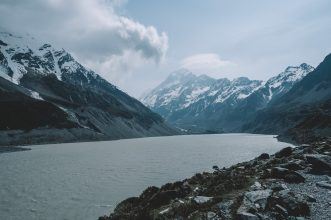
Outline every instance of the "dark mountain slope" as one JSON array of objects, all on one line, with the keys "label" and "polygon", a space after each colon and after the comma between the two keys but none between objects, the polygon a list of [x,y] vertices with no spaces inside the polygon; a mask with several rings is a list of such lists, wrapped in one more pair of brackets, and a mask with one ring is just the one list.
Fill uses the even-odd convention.
[{"label": "dark mountain slope", "polygon": [[31,92],[16,85],[8,82],[7,80],[0,78],[0,130],[13,130],[18,129],[29,130],[40,127],[63,128],[70,128],[77,127],[77,125],[67,119],[68,115],[59,108],[53,104],[45,101],[36,99],[29,96]]},{"label": "dark mountain slope", "polygon": [[280,134],[285,137],[290,136],[299,141],[303,141],[319,135],[327,136],[331,135],[331,62],[331,57],[329,54],[320,65],[315,70],[310,73],[299,82],[288,92],[271,104],[265,109],[258,112],[253,120],[243,126],[243,131],[248,132],[261,133]]},{"label": "dark mountain slope", "polygon": [[[2,82],[2,87],[15,87],[15,94],[11,96],[6,93],[1,93],[0,104],[6,107],[2,108],[1,120],[6,121],[0,129],[0,144],[14,144],[25,143],[28,138],[30,143],[47,143],[52,142],[102,140],[178,134],[176,130],[165,124],[161,116],[153,112],[135,99],[108,82],[97,74],[81,65],[67,52],[63,49],[55,49],[49,44],[43,44],[28,36],[16,36],[10,33],[0,32],[0,75]],[[6,116],[10,110],[20,117],[10,119]],[[17,95],[16,91],[21,91],[26,96]],[[14,102],[15,97],[20,100]]]}]

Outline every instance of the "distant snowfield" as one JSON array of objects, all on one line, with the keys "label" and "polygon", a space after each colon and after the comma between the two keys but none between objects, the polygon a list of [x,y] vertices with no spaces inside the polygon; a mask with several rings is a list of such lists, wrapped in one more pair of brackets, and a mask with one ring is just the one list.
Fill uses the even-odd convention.
[{"label": "distant snowfield", "polygon": [[210,171],[213,165],[221,167],[228,166],[251,159],[264,152],[273,153],[290,144],[279,142],[271,135],[233,134],[218,134],[212,135],[174,136],[119,140],[115,141],[66,144],[31,146],[32,151],[17,152],[0,155],[0,216],[5,219],[89,219],[96,219],[102,215],[107,214],[122,200],[128,197],[139,195],[148,186],[154,185],[160,186],[166,183],[190,177],[197,172]]}]

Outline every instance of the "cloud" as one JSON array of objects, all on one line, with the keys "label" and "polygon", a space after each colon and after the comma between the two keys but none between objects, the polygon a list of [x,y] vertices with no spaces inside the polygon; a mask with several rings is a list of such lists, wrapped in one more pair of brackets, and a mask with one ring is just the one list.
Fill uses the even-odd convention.
[{"label": "cloud", "polygon": [[197,54],[190,56],[186,58],[181,61],[181,67],[184,68],[189,69],[189,70],[201,73],[216,73],[225,69],[226,68],[234,65],[234,63],[230,61],[221,59],[218,54],[212,53],[205,53],[203,54]]},{"label": "cloud", "polygon": [[97,67],[97,69],[102,70],[103,75],[112,80],[112,75],[125,74],[133,69],[129,65],[137,66],[138,64],[127,57],[135,57],[135,61],[158,63],[163,60],[168,48],[168,38],[166,33],[157,31],[155,27],[151,26],[146,26],[132,19],[118,13],[120,7],[127,2],[124,0],[33,0],[29,1],[23,0],[2,0],[0,3],[0,25],[10,31],[25,33],[27,32],[44,40],[52,42],[59,47],[63,47],[74,53],[79,60],[85,62],[91,67]]}]

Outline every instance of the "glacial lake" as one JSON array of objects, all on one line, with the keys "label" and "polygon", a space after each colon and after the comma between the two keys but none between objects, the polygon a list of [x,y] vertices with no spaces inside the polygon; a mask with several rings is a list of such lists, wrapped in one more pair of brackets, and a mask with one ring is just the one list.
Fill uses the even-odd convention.
[{"label": "glacial lake", "polygon": [[145,188],[152,185],[160,186],[168,182],[181,180],[203,171],[212,171],[212,166],[227,167],[240,162],[252,159],[264,152],[273,153],[291,144],[279,142],[272,135],[234,134],[219,134],[217,135],[199,135],[146,138],[99,142],[30,146],[31,151],[26,151],[0,154],[0,219],[20,220],[41,219],[92,219],[96,220],[99,216],[110,213],[117,203],[128,197],[139,195]]}]

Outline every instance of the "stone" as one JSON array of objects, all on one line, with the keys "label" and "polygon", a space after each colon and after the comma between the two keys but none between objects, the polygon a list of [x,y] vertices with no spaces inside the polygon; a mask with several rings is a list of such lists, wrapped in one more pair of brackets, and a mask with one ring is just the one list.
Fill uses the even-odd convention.
[{"label": "stone", "polygon": [[256,181],[257,182],[253,182],[255,183],[249,188],[252,190],[261,190],[262,188],[262,187],[261,183],[260,183]]},{"label": "stone", "polygon": [[218,204],[217,205],[220,211],[221,218],[222,216],[223,218],[224,219],[229,219],[231,218],[232,208],[233,204],[234,204],[233,200],[227,200],[229,201],[224,201]]},{"label": "stone", "polygon": [[212,197],[200,196],[196,196],[192,199],[198,204],[203,204],[208,202],[214,198]]},{"label": "stone", "polygon": [[305,182],[305,178],[302,175],[295,171],[293,171],[289,172],[289,173],[285,175],[284,180],[285,182],[290,183],[300,183]]},{"label": "stone", "polygon": [[272,178],[276,178],[283,179],[286,174],[289,173],[289,170],[285,168],[279,167],[273,167],[270,172],[270,174]]},{"label": "stone", "polygon": [[320,187],[326,188],[327,189],[331,189],[331,183],[327,181],[319,181],[321,182],[317,182],[316,185]]},{"label": "stone", "polygon": [[[272,190],[268,189],[264,190],[259,190],[246,192],[244,195],[243,200],[241,205],[237,211],[237,213],[254,213],[258,211],[259,210],[263,211],[266,207],[268,202],[269,197],[272,195]],[[242,215],[246,217],[248,216]]]},{"label": "stone", "polygon": [[244,200],[246,199],[253,204],[257,204],[256,203],[260,205],[260,207],[264,209],[267,203],[267,199],[271,196],[272,192],[272,190],[268,189],[264,190],[258,190],[254,191],[246,192],[244,196]]},{"label": "stone", "polygon": [[162,215],[168,212],[169,212],[170,208],[167,208],[159,212],[160,215]]},{"label": "stone", "polygon": [[310,213],[310,209],[306,199],[305,201],[304,196],[299,195],[295,195],[294,193],[289,190],[284,190],[277,192],[275,196],[274,196],[269,200],[270,204],[267,205],[273,207],[277,204],[278,204],[285,208],[290,216],[308,216]]},{"label": "stone", "polygon": [[274,210],[282,215],[282,216],[287,217],[288,216],[288,212],[287,211],[285,208],[278,204],[276,204],[274,208],[276,209]]},{"label": "stone", "polygon": [[258,158],[258,159],[263,160],[269,159],[270,157],[271,156],[267,153],[262,153]]},{"label": "stone", "polygon": [[281,164],[280,167],[288,169],[293,171],[302,170],[305,168],[298,163],[296,162],[287,162],[289,163]]},{"label": "stone", "polygon": [[278,182],[275,182],[271,184],[270,188],[274,191],[288,190],[288,186],[287,188],[286,184]]},{"label": "stone", "polygon": [[192,213],[188,216],[188,219],[191,220],[196,220],[200,219],[213,220],[220,220],[220,217],[215,213],[210,211],[206,213],[204,212],[196,211]]},{"label": "stone", "polygon": [[280,158],[287,157],[291,155],[293,151],[293,148],[291,147],[287,147],[285,148],[284,148],[275,154],[276,159],[277,158]]},{"label": "stone", "polygon": [[219,218],[215,212],[213,212],[209,211],[208,213],[207,211],[207,219],[210,220],[214,220],[219,219]]},{"label": "stone", "polygon": [[214,171],[219,172],[220,170],[220,168],[216,165],[215,164],[212,168]]},{"label": "stone", "polygon": [[279,167],[274,167],[273,169],[272,167],[270,174],[272,178],[284,179],[285,182],[292,183],[300,183],[305,181],[305,178],[300,174],[298,172],[289,170],[285,168]]},{"label": "stone", "polygon": [[312,167],[314,171],[321,172],[326,171],[330,172],[331,170],[331,156],[319,154],[306,154],[305,157],[308,163],[312,164]]},{"label": "stone", "polygon": [[237,215],[237,219],[240,220],[259,220],[258,216],[255,215],[251,213],[247,212],[238,212]]},{"label": "stone", "polygon": [[313,196],[309,195],[306,195],[307,201],[310,202],[316,202],[316,200]]}]

